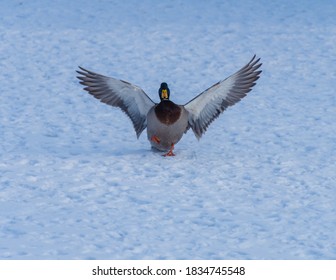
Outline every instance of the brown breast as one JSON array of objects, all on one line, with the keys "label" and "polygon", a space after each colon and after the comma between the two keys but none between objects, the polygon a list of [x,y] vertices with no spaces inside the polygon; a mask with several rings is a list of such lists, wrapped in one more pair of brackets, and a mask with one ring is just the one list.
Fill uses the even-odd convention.
[{"label": "brown breast", "polygon": [[176,122],[179,118],[181,114],[181,108],[170,100],[162,100],[155,108],[155,113],[160,122],[167,125],[170,125]]}]

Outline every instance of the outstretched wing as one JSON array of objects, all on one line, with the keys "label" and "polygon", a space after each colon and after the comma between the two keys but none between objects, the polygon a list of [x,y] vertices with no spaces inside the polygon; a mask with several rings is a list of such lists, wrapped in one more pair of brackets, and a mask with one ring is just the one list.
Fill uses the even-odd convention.
[{"label": "outstretched wing", "polygon": [[128,115],[132,122],[138,138],[147,125],[146,117],[149,110],[155,104],[142,89],[125,81],[120,80],[113,78],[104,76],[85,69],[79,66],[80,70],[76,73],[81,74],[77,78],[81,80],[81,84],[86,86],[84,89],[102,102],[115,107],[118,107]]},{"label": "outstretched wing", "polygon": [[242,99],[251,90],[262,71],[261,70],[257,71],[262,64],[258,62],[261,60],[256,58],[255,54],[250,62],[234,74],[223,80],[218,82],[197,96],[185,105],[185,109],[189,112],[189,125],[192,129],[197,139],[199,139],[213,120],[217,118],[226,108],[233,105]]}]

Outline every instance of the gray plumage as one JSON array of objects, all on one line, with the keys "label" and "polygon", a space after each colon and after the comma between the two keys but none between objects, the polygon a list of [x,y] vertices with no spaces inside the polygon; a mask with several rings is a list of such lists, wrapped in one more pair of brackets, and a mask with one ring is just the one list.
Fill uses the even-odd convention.
[{"label": "gray plumage", "polygon": [[77,78],[81,80],[80,84],[87,86],[84,89],[102,102],[115,107],[118,107],[128,115],[132,122],[138,138],[147,125],[147,114],[150,108],[152,108],[155,104],[141,88],[124,81],[109,77],[104,76],[85,69],[81,67],[78,67],[82,70],[76,72],[82,75]]},{"label": "gray plumage", "polygon": [[196,137],[199,139],[206,130],[212,121],[220,115],[226,108],[235,104],[241,100],[251,90],[262,71],[256,71],[263,64],[259,63],[260,59],[254,59],[257,57],[254,55],[250,62],[234,74],[223,80],[215,84],[194,98],[184,106],[190,114],[189,119],[189,123]]}]

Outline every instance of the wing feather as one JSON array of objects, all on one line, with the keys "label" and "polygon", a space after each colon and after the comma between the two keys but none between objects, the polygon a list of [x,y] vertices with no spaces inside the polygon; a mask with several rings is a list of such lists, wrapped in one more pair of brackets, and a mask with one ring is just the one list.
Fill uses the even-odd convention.
[{"label": "wing feather", "polygon": [[85,85],[84,89],[93,96],[102,102],[115,107],[119,107],[124,112],[128,115],[132,122],[138,138],[147,125],[146,117],[149,110],[155,104],[141,88],[125,81],[116,79],[111,77],[107,77],[85,69],[81,67],[78,67],[81,69],[76,72],[81,75],[77,77],[80,81],[80,84]]},{"label": "wing feather", "polygon": [[257,83],[254,82],[259,79],[261,70],[258,70],[263,63],[259,63],[260,58],[256,59],[255,54],[248,64],[247,64],[234,74],[223,80],[218,82],[206,90],[184,105],[185,109],[189,112],[189,125],[198,139],[203,135],[208,127],[226,108],[235,104],[245,97],[247,93],[251,91],[253,86]]}]

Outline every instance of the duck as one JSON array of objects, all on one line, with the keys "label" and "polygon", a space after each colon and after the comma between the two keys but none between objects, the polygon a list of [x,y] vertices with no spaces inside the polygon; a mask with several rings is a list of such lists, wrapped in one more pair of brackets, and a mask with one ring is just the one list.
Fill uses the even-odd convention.
[{"label": "duck", "polygon": [[196,138],[199,140],[213,121],[229,107],[234,105],[247,95],[255,85],[260,76],[261,72],[260,68],[262,64],[255,54],[250,61],[239,70],[225,79],[221,80],[199,94],[184,105],[177,104],[170,100],[170,90],[166,82],[162,82],[158,91],[160,102],[156,103],[138,86],[126,81],[102,75],[91,71],[79,66],[79,70],[76,71],[79,75],[80,84],[85,85],[84,90],[100,101],[111,106],[120,108],[129,117],[132,123],[138,139],[142,133],[147,127],[147,137],[153,149],[164,153],[163,156],[175,156],[174,150],[175,146],[181,139],[184,134],[191,128]]}]

